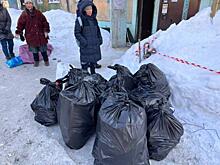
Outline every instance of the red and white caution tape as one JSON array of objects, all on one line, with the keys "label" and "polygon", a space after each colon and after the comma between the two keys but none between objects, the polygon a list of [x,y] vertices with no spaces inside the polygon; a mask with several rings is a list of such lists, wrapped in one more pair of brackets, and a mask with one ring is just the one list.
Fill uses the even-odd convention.
[{"label": "red and white caution tape", "polygon": [[220,71],[216,71],[212,69],[207,68],[209,67],[202,66],[202,65],[187,61],[176,57],[174,57],[160,53],[161,52],[157,52],[156,54],[161,55],[168,58],[172,59],[180,63],[189,65],[200,68],[201,69],[202,69],[215,73],[220,75]]},{"label": "red and white caution tape", "polygon": [[[190,65],[194,67],[195,67],[209,71],[220,75],[220,71],[212,70],[214,69],[209,69],[208,67],[202,66],[202,65],[191,62],[175,57],[169,56],[170,55],[163,54],[159,52],[157,52],[156,55],[160,55],[166,57],[170,59],[172,59],[180,63]],[[153,37],[150,41],[145,43],[143,46],[150,47],[151,44],[152,46],[152,43],[157,39],[156,35],[155,37]],[[136,56],[137,54],[138,52],[138,55],[140,50],[136,50]]]},{"label": "red and white caution tape", "polygon": [[[143,44],[144,49],[146,49],[150,47],[151,44],[152,46],[152,44],[157,38],[155,35],[153,38],[149,40],[150,41]],[[143,49],[138,47],[135,52],[136,56],[139,56],[140,55],[140,51]]]}]

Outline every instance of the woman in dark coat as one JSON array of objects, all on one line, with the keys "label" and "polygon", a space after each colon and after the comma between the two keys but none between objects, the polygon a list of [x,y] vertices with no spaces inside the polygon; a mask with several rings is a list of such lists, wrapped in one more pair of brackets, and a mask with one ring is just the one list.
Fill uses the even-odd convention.
[{"label": "woman in dark coat", "polygon": [[7,10],[3,6],[1,2],[0,5],[0,39],[2,47],[3,52],[7,60],[11,59],[11,58],[15,57],[13,50],[14,44],[13,39],[14,37],[11,31],[11,18]]},{"label": "woman in dark coat", "polygon": [[33,6],[33,4],[32,0],[24,0],[25,5],[25,9],[20,16],[18,20],[16,33],[16,37],[18,37],[23,34],[23,30],[25,30],[25,37],[30,50],[33,54],[34,58],[34,65],[35,67],[39,66],[39,54],[38,56],[39,51],[40,51],[43,57],[46,67],[47,65],[48,67],[49,63],[47,52],[48,34],[50,31],[49,24],[47,21],[45,16],[38,10]]},{"label": "woman in dark coat", "polygon": [[91,74],[95,74],[95,66],[97,62],[101,59],[101,54],[100,45],[103,43],[102,38],[99,26],[96,17],[97,13],[97,9],[96,7],[91,0],[83,0],[81,4],[80,11],[80,16],[82,23],[80,26],[79,19],[76,19],[74,33],[76,38],[79,42],[80,52],[80,59],[81,65],[83,70],[87,70],[90,66],[90,70]]}]

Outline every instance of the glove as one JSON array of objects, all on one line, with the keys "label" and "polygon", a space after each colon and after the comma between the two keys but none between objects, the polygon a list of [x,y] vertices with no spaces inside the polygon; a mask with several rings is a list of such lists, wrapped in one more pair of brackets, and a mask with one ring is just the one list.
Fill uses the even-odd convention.
[{"label": "glove", "polygon": [[21,41],[25,41],[25,39],[23,35],[24,34],[20,34],[20,39]]}]

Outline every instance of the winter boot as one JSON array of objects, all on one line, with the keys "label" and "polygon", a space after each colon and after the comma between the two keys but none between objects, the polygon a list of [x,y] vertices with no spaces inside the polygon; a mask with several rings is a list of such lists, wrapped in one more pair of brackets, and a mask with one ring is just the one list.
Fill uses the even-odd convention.
[{"label": "winter boot", "polygon": [[9,56],[6,56],[6,59],[7,61],[11,59]]},{"label": "winter boot", "polygon": [[12,58],[16,57],[15,56],[15,54],[13,53],[9,56]]},{"label": "winter boot", "polygon": [[38,67],[39,65],[39,61],[34,61],[34,67]]},{"label": "winter boot", "polygon": [[99,69],[100,67],[101,69],[101,65],[97,63],[95,64],[95,68]]},{"label": "winter boot", "polygon": [[49,61],[44,61],[45,65],[45,66],[49,66]]}]

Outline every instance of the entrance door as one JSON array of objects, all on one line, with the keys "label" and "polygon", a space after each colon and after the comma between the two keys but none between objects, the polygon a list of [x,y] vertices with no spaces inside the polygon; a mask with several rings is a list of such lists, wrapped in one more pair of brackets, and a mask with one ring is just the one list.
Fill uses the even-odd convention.
[{"label": "entrance door", "polygon": [[201,0],[190,0],[189,8],[187,18],[188,19],[193,16],[199,11],[200,3]]},{"label": "entrance door", "polygon": [[[142,1],[138,0],[138,13],[139,11],[138,16],[139,16],[138,20],[138,28],[140,25],[140,21],[141,17],[140,16],[142,16],[142,23],[141,27],[142,25],[141,35],[141,39],[144,39],[150,36],[152,33],[151,34],[152,28],[153,18],[154,4],[154,0],[143,0],[143,13],[140,13],[140,8],[142,4],[139,3]],[[139,33],[139,27],[138,29],[138,35]]]},{"label": "entrance door", "polygon": [[159,29],[166,30],[171,24],[175,23],[178,24],[182,19],[182,14],[183,10],[184,0],[161,0],[160,3],[159,17],[158,22],[158,31]]}]

